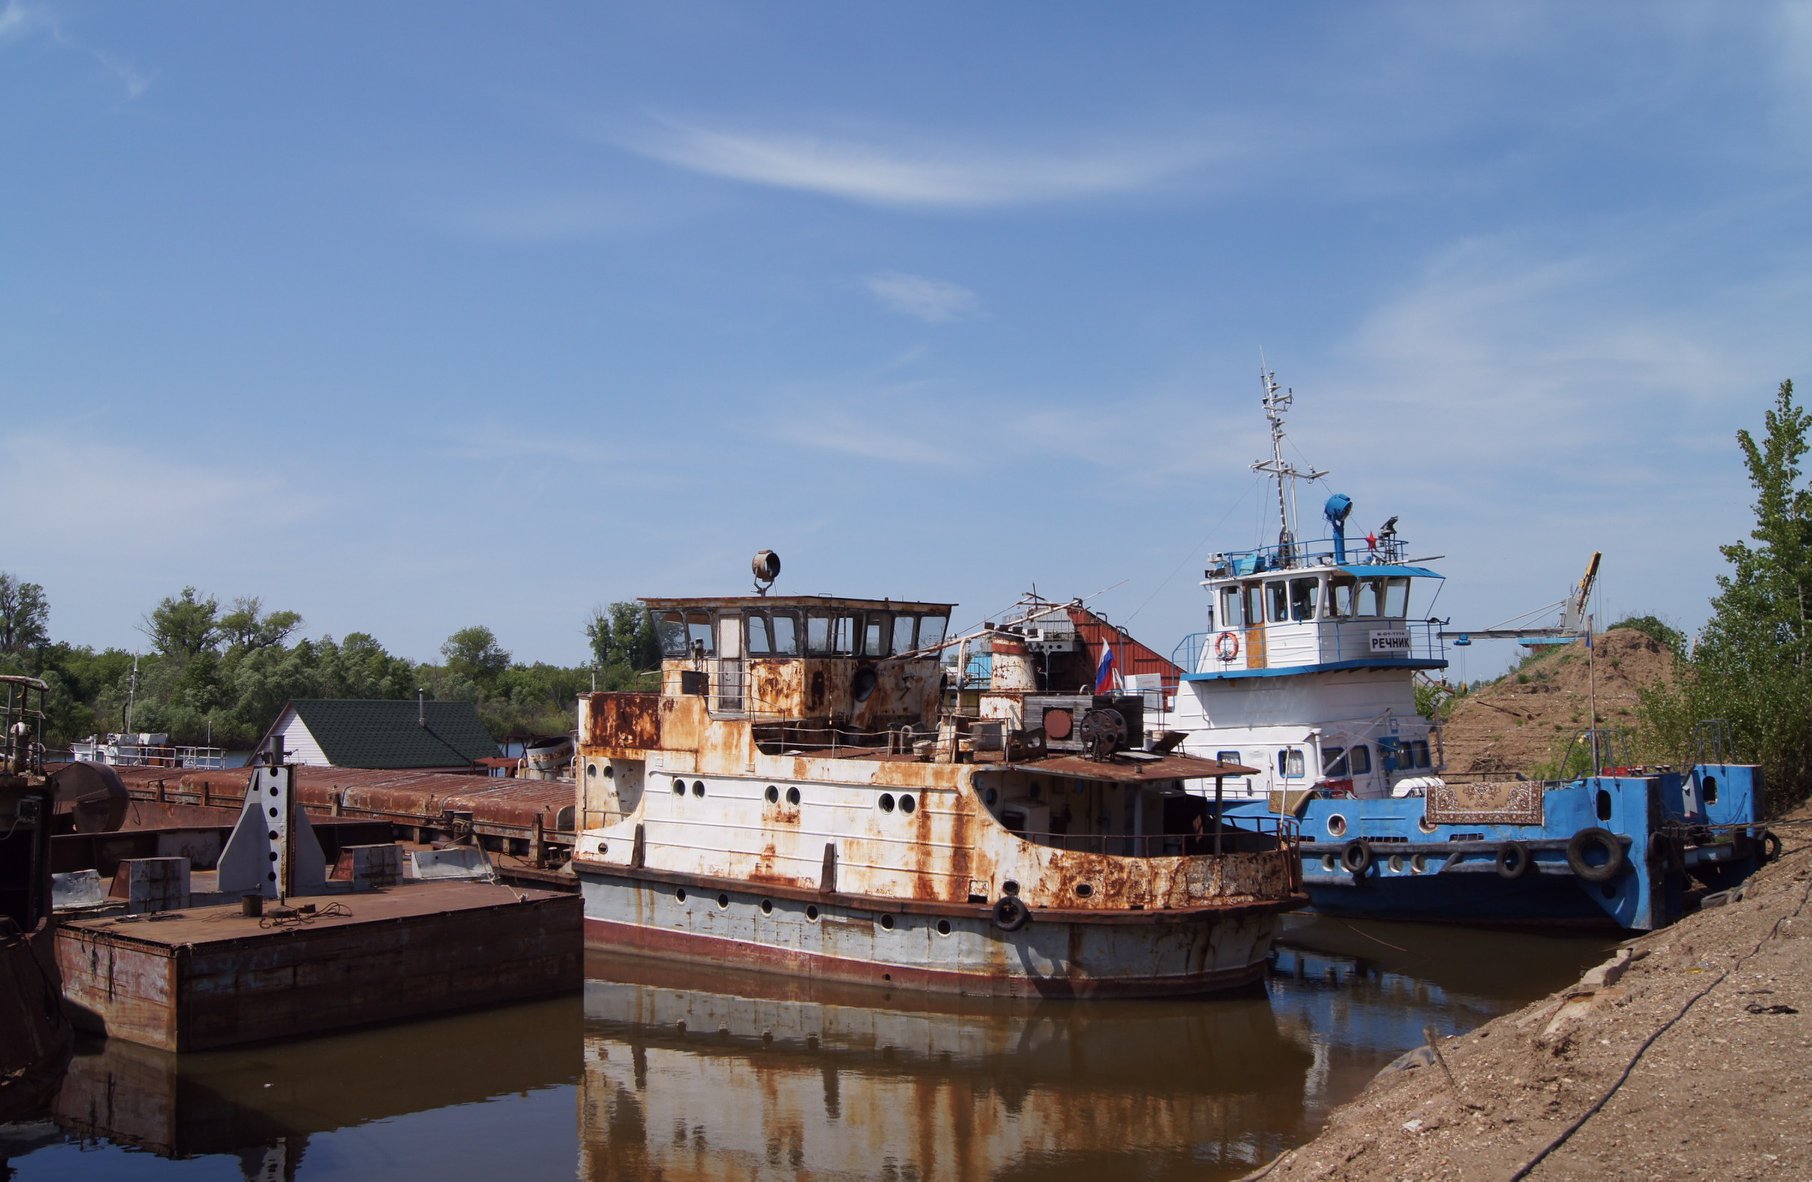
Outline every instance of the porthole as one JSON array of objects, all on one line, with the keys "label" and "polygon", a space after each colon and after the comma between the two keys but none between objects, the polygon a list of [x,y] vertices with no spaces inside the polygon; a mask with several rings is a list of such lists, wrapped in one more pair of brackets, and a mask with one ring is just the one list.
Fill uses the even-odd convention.
[{"label": "porthole", "polygon": [[895,799],[891,793],[883,793],[880,797],[878,802],[880,810],[884,813],[892,813],[895,808]]},{"label": "porthole", "polygon": [[765,915],[771,915],[773,910],[773,905],[770,899],[762,899],[759,905],[761,912]]},{"label": "porthole", "polygon": [[1080,898],[1088,898],[1092,896],[1093,892],[1093,885],[1085,882],[1076,884],[1074,888],[1074,893]]},{"label": "porthole", "polygon": [[786,800],[789,805],[799,805],[801,800],[800,790],[796,787],[789,787],[786,793]]},{"label": "porthole", "polygon": [[272,806],[268,811],[270,817],[274,818],[279,815],[279,810]]},{"label": "porthole", "polygon": [[1395,874],[1399,874],[1403,873],[1405,865],[1404,858],[1400,855],[1392,855],[1388,860],[1388,867],[1391,873]]},{"label": "porthole", "polygon": [[599,770],[598,765],[594,762],[587,762],[587,776],[591,778],[596,778],[599,774]]},{"label": "porthole", "polygon": [[815,922],[819,920],[819,909],[814,905],[808,905],[805,914],[808,921]]},{"label": "porthole", "polygon": [[936,931],[941,936],[947,936],[951,934],[951,926],[948,920],[939,920],[936,925]]},{"label": "porthole", "polygon": [[1329,815],[1326,822],[1326,830],[1331,836],[1338,837],[1343,836],[1347,830],[1347,821],[1343,814],[1335,813]]},{"label": "porthole", "polygon": [[728,894],[720,893],[716,900],[717,906],[721,909],[727,909],[730,901]]},{"label": "porthole", "polygon": [[698,797],[702,798],[705,794],[705,783],[701,780],[693,782],[691,791],[694,797]]},{"label": "porthole", "polygon": [[895,921],[892,915],[883,914],[880,919],[880,925],[884,930],[891,931],[895,928]]},{"label": "porthole", "polygon": [[1004,894],[1011,896],[1017,896],[1020,891],[1020,885],[1014,880],[1007,880],[1002,885],[1002,890]]},{"label": "porthole", "polygon": [[1433,834],[1439,826],[1425,816],[1417,820],[1417,826],[1420,831],[1425,834]]},{"label": "porthole", "polygon": [[777,803],[779,799],[779,791],[777,787],[773,785],[768,785],[765,791],[765,798],[768,803]]},{"label": "porthole", "polygon": [[1335,870],[1336,860],[1332,854],[1323,856],[1321,860],[1323,870],[1330,873]]},{"label": "porthole", "polygon": [[683,779],[676,779],[672,783],[672,789],[675,795],[684,795],[686,791],[686,785]]},{"label": "porthole", "polygon": [[686,901],[687,897],[687,891],[682,887],[676,889],[675,896],[676,900],[682,903]]},{"label": "porthole", "polygon": [[603,770],[603,774],[606,779],[614,779],[614,764],[607,764]]},{"label": "porthole", "polygon": [[607,854],[608,847],[606,842],[600,841],[597,846],[596,855],[601,858]]},{"label": "porthole", "polygon": [[1427,868],[1427,859],[1426,855],[1420,854],[1412,855],[1411,862],[1411,866],[1412,872],[1418,874],[1425,873]]},{"label": "porthole", "polygon": [[902,794],[899,799],[898,804],[901,812],[909,815],[914,812],[916,806],[914,798],[908,794]]}]

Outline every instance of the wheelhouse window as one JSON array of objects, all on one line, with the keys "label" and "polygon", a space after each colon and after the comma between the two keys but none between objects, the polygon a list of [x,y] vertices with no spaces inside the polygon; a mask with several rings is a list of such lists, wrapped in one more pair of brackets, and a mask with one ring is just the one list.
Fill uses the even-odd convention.
[{"label": "wheelhouse window", "polygon": [[1401,748],[1400,766],[1407,768],[1432,768],[1429,742],[1425,739],[1417,739],[1404,741]]},{"label": "wheelhouse window", "polygon": [[1353,615],[1361,617],[1375,617],[1381,614],[1381,600],[1384,580],[1380,579],[1360,579],[1355,587]]},{"label": "wheelhouse window", "polygon": [[[654,624],[663,657],[680,658],[702,653],[707,656],[714,655],[715,648],[711,614],[703,609],[678,610],[670,609],[654,615]],[[702,649],[695,648],[696,644],[702,644]]]},{"label": "wheelhouse window", "polygon": [[1409,577],[1392,577],[1384,581],[1383,615],[1401,618],[1407,615],[1409,601],[1410,581]]},{"label": "wheelhouse window", "polygon": [[855,654],[857,633],[856,618],[852,613],[812,612],[807,619],[807,653],[813,656],[849,656]]},{"label": "wheelhouse window", "polygon": [[[1240,599],[1238,587],[1223,587],[1220,592],[1220,613],[1221,627],[1230,629],[1242,627],[1243,621],[1240,611]],[[1214,627],[1211,619],[1210,628]]]},{"label": "wheelhouse window", "polygon": [[749,612],[747,618],[747,652],[752,657],[799,656],[798,616],[795,612],[780,610],[772,611],[759,610]]},{"label": "wheelhouse window", "polygon": [[929,648],[942,644],[945,636],[947,624],[947,616],[940,614],[929,614],[920,618],[918,634],[918,645],[922,648]]},{"label": "wheelhouse window", "polygon": [[885,613],[868,613],[866,617],[861,656],[878,657],[889,655],[887,646],[889,618]]},{"label": "wheelhouse window", "polygon": [[1330,779],[1343,779],[1349,776],[1346,751],[1345,747],[1332,746],[1323,748],[1324,770],[1324,777]]},{"label": "wheelhouse window", "polygon": [[1270,622],[1282,622],[1288,618],[1288,588],[1286,580],[1279,580],[1267,584],[1268,618]]},{"label": "wheelhouse window", "polygon": [[1243,586],[1244,616],[1247,626],[1256,626],[1264,621],[1263,583],[1250,583]]},{"label": "wheelhouse window", "polygon": [[918,617],[906,614],[897,614],[893,620],[892,652],[896,654],[908,653],[916,648],[915,634]]},{"label": "wheelhouse window", "polygon": [[1350,770],[1345,774],[1355,776],[1368,775],[1372,769],[1372,761],[1369,747],[1364,744],[1355,744],[1346,752],[1346,761]]},{"label": "wheelhouse window", "polygon": [[1277,755],[1278,776],[1287,779],[1300,779],[1305,777],[1305,761],[1303,749],[1294,747],[1279,750]]},{"label": "wheelhouse window", "polygon": [[1319,586],[1319,579],[1311,577],[1291,579],[1289,585],[1290,609],[1291,620],[1304,621],[1315,618]]}]

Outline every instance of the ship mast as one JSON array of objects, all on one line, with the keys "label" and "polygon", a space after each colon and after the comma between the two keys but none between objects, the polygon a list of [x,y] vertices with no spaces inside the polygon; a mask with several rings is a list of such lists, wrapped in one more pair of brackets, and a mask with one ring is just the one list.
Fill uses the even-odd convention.
[{"label": "ship mast", "polygon": [[1299,479],[1316,480],[1326,475],[1326,471],[1313,469],[1300,470],[1285,461],[1282,450],[1285,435],[1283,413],[1293,403],[1293,389],[1281,388],[1275,379],[1274,373],[1263,368],[1261,362],[1261,381],[1264,391],[1263,404],[1270,427],[1273,453],[1270,459],[1252,463],[1252,470],[1272,474],[1276,482],[1280,522],[1278,556],[1280,565],[1287,566],[1293,564],[1295,539],[1294,480]]}]

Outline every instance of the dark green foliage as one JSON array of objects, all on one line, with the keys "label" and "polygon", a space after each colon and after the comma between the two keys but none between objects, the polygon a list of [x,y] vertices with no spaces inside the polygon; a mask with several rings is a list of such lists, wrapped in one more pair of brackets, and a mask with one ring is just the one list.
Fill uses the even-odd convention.
[{"label": "dark green foliage", "polygon": [[11,574],[0,572],[0,653],[23,654],[47,644],[49,608],[42,587],[35,583],[18,581]]},{"label": "dark green foliage", "polygon": [[1644,695],[1644,720],[1659,757],[1675,762],[1695,757],[1694,732],[1700,719],[1727,720],[1737,759],[1763,765],[1773,812],[1804,799],[1812,782],[1812,627],[1807,627],[1812,594],[1812,494],[1800,483],[1812,417],[1794,403],[1792,382],[1782,383],[1759,442],[1745,429],[1736,435],[1755,494],[1754,525],[1748,539],[1720,547],[1731,570],[1720,577],[1711,617],[1692,649],[1677,686]]}]

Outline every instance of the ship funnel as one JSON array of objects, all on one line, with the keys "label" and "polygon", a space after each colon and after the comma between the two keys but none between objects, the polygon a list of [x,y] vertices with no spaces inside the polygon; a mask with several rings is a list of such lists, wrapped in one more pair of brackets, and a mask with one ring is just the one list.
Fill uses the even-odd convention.
[{"label": "ship funnel", "polygon": [[1350,497],[1341,493],[1334,493],[1324,505],[1324,513],[1332,529],[1335,562],[1342,563],[1346,562],[1344,525],[1353,507]]}]

